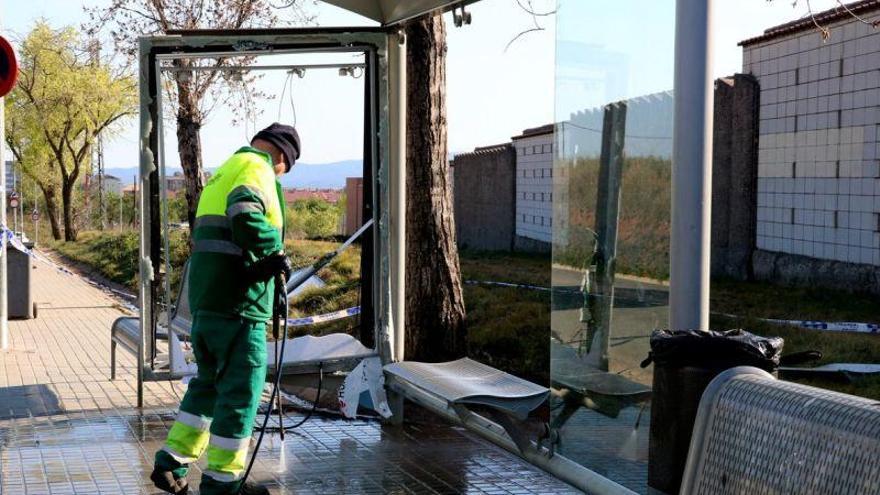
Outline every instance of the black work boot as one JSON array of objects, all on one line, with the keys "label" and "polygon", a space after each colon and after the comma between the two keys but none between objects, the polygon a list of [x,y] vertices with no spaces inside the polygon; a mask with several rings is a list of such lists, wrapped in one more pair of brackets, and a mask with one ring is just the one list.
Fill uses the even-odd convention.
[{"label": "black work boot", "polygon": [[269,490],[263,485],[245,481],[241,487],[238,493],[240,495],[270,495]]},{"label": "black work boot", "polygon": [[155,467],[150,477],[150,478],[158,489],[174,495],[187,495],[189,491],[188,488],[188,484],[185,478],[178,478],[170,471],[163,471]]}]

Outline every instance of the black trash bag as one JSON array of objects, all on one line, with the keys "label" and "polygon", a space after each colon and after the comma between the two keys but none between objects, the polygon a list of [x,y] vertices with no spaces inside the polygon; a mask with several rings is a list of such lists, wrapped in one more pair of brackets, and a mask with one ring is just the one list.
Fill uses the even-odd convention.
[{"label": "black trash bag", "polygon": [[740,329],[724,331],[671,330],[654,330],[650,340],[651,350],[642,367],[654,363],[649,441],[648,485],[664,493],[679,493],[691,441],[692,431],[702,395],[709,383],[724,370],[739,366],[753,366],[774,374],[778,369],[784,341],[778,337],[760,337]]},{"label": "black trash bag", "polygon": [[650,340],[651,351],[641,366],[646,367],[652,363],[663,366],[689,366],[714,369],[738,366],[753,366],[772,373],[778,368],[784,342],[781,337],[761,337],[741,329],[733,329],[724,331],[682,330],[653,330]]}]

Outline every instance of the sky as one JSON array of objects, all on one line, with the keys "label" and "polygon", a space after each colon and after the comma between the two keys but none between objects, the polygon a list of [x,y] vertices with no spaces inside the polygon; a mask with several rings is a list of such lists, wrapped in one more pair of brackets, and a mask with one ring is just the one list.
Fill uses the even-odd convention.
[{"label": "sky", "polygon": [[[469,7],[473,17],[472,25],[456,28],[447,13],[448,39],[447,90],[449,148],[452,153],[503,142],[526,129],[566,118],[571,113],[617,99],[672,89],[675,0],[558,0],[558,15],[538,18],[540,30],[525,34],[504,49],[518,34],[534,26],[533,19],[518,6],[516,0],[484,0]],[[215,109],[202,132],[205,166],[215,168],[256,129],[278,120],[292,123],[294,118],[303,138],[303,163],[326,163],[359,158],[362,151],[362,81],[327,71],[309,71],[303,79],[292,77],[292,91],[280,98],[286,75],[282,72],[267,73],[257,84],[260,89],[279,97],[257,103],[254,108],[261,113],[255,122],[232,125],[233,113],[229,108]],[[714,73],[721,77],[741,70],[741,50],[737,42],[761,33],[764,29],[805,15],[806,0],[792,4],[792,0],[715,0]],[[44,18],[55,26],[84,22],[83,6],[106,5],[110,0],[1,0],[0,19],[3,33],[14,38],[24,35],[37,19]],[[137,166],[136,120],[131,118],[105,145],[105,161],[107,169]],[[369,25],[371,21],[320,2],[314,9],[320,25]],[[325,57],[299,57],[272,57],[264,63],[306,63],[336,61]],[[177,165],[174,128],[166,128],[166,157],[169,167]],[[555,0],[532,0],[536,11],[553,10]],[[812,0],[814,10],[833,7],[835,0]]]}]

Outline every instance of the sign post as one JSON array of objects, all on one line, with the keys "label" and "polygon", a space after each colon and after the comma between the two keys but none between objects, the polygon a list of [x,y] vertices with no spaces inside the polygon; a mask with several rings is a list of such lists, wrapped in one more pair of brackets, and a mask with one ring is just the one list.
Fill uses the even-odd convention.
[{"label": "sign post", "polygon": [[0,37],[0,192],[0,233],[2,240],[0,244],[0,350],[7,350],[9,346],[8,326],[7,269],[7,243],[6,186],[5,137],[5,117],[4,110],[5,106],[3,97],[11,91],[15,84],[18,72],[17,61],[12,47],[5,38]]},{"label": "sign post", "polygon": [[38,241],[39,229],[39,223],[40,215],[36,205],[36,203],[32,212],[31,217],[34,223],[34,246],[36,246]]}]

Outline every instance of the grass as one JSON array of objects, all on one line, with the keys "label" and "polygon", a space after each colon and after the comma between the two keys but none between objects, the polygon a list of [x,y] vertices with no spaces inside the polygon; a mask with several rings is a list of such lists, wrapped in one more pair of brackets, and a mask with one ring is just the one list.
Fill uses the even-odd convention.
[{"label": "grass", "polygon": [[[137,231],[88,231],[80,233],[77,242],[52,242],[49,247],[66,258],[88,267],[101,277],[126,287],[133,292],[137,291],[137,262],[139,241]],[[327,283],[327,287],[305,291],[302,295],[292,302],[291,317],[299,317],[326,313],[358,305],[359,301],[360,254],[358,246],[353,246],[321,271],[318,275]],[[286,241],[286,250],[290,253],[293,265],[298,268],[308,266],[320,257],[338,246],[335,242],[300,240]],[[178,292],[180,270],[188,256],[188,234],[184,231],[173,231],[170,242],[172,271],[172,292]],[[315,326],[308,330],[320,333],[342,331],[353,331],[357,325],[357,317]],[[290,333],[294,335],[306,332],[292,329]]]},{"label": "grass", "polygon": [[[815,349],[823,353],[822,360],[802,366],[811,366],[832,363],[880,363],[880,336],[871,334],[843,333],[810,330],[797,327],[774,325],[753,318],[739,319],[732,319],[720,316],[712,316],[711,321],[713,328],[743,328],[758,335],[782,337],[785,341],[783,355]],[[880,400],[880,377],[867,377],[851,383],[843,382],[838,380],[804,379],[799,378],[793,381],[836,391]]]},{"label": "grass", "polygon": [[[468,354],[474,359],[532,381],[545,384],[549,383],[550,292],[476,285],[465,285],[464,290],[468,331]],[[550,286],[551,264],[549,256],[522,254],[461,251],[460,259],[463,280],[496,281],[544,286]]]},{"label": "grass", "polygon": [[[824,354],[819,364],[837,362],[880,363],[880,335],[828,332],[768,324],[759,318],[838,321],[880,322],[880,307],[873,296],[835,293],[822,290],[779,287],[772,284],[719,280],[712,283],[712,328],[721,329],[741,327],[759,335],[784,337],[786,354],[807,350],[819,350]],[[467,284],[464,288],[468,320],[469,354],[472,358],[539,383],[547,383],[549,371],[550,296],[549,292]],[[137,234],[132,232],[84,232],[77,243],[56,243],[52,247],[64,256],[94,268],[104,278],[136,289]],[[307,291],[293,302],[291,316],[297,317],[325,313],[359,305],[360,251],[355,245],[318,274],[328,287]],[[460,256],[463,279],[504,282],[550,286],[551,260],[547,255],[461,251]],[[295,240],[285,244],[295,266],[306,266],[339,245],[335,242]],[[804,383],[880,400],[880,378],[867,378],[854,383],[813,380],[798,380]],[[357,331],[359,322],[356,317],[311,327],[292,329],[291,335]],[[172,261],[181,265],[185,255],[185,237],[178,235],[172,244]],[[716,313],[741,315],[741,319],[726,318]]]},{"label": "grass", "polygon": [[876,296],[861,294],[851,294],[817,288],[794,288],[758,282],[740,282],[728,280],[713,280],[711,288],[711,305],[714,312],[742,315],[748,315],[763,318],[834,321],[880,322],[880,307]]},{"label": "grass", "polygon": [[[835,321],[880,322],[880,309],[875,296],[834,292],[813,288],[789,288],[766,283],[720,280],[712,282],[711,307],[714,314],[711,320],[711,327],[720,329],[743,328],[761,336],[779,336],[785,339],[783,355],[809,350],[817,350],[823,353],[823,359],[803,366],[810,366],[831,363],[880,363],[880,335],[812,330],[796,327],[770,324],[758,318]],[[807,379],[796,379],[801,383],[880,400],[880,377],[867,377],[852,383],[829,380]],[[742,315],[742,319],[727,318],[716,313]]]}]

